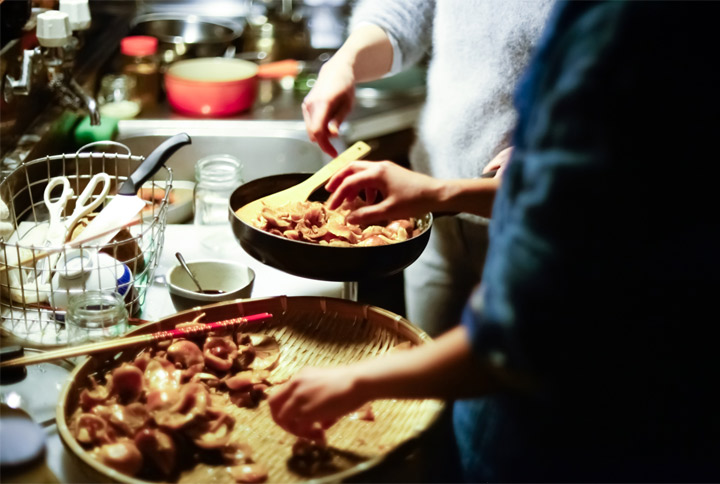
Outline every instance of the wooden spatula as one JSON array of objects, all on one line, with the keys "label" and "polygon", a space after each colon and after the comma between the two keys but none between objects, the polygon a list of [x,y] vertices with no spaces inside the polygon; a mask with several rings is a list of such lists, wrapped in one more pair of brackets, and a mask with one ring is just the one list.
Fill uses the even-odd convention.
[{"label": "wooden spatula", "polygon": [[305,201],[319,187],[327,182],[335,173],[348,164],[365,156],[372,149],[366,143],[359,141],[354,144],[311,176],[302,182],[289,188],[258,199],[247,204],[236,211],[236,215],[246,223],[251,224],[252,220],[256,219],[264,206],[280,206],[290,202]]}]

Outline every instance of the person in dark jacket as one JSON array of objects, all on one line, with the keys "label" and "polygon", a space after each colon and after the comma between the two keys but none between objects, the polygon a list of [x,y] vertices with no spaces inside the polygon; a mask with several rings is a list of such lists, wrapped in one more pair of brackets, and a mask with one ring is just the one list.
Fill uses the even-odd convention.
[{"label": "person in dark jacket", "polygon": [[542,39],[516,94],[519,116],[513,143],[515,147],[493,207],[489,249],[481,286],[472,295],[459,326],[439,337],[435,343],[342,367],[303,370],[270,397],[273,416],[282,427],[301,436],[318,424],[326,425],[370,399],[439,397],[455,399],[455,433],[466,481],[517,482],[716,482],[720,481],[720,398],[715,387],[720,374],[719,335],[715,304],[720,281],[718,196],[720,112],[720,73],[715,64],[720,43],[714,30],[720,11],[719,2],[561,2],[555,7]]}]

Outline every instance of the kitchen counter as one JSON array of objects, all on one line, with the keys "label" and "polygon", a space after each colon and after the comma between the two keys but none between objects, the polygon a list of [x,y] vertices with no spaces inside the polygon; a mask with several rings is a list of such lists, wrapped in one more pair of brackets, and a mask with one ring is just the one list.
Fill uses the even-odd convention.
[{"label": "kitchen counter", "polygon": [[[265,265],[254,259],[244,251],[236,240],[229,225],[205,226],[200,230],[195,225],[166,225],[165,240],[152,285],[148,288],[140,317],[147,320],[157,320],[176,312],[164,281],[164,276],[170,268],[177,264],[175,253],[181,251],[188,262],[199,259],[217,259],[239,261],[254,269],[256,276],[252,297],[259,297],[283,295],[292,296],[322,296],[355,299],[355,283],[347,283],[313,280],[293,276]],[[52,418],[57,398],[47,397],[54,392],[59,394],[63,381],[35,385],[36,391],[42,391],[46,397],[40,403],[38,394],[26,400],[35,402],[31,412],[37,421],[44,421],[47,436],[45,462],[47,469],[42,469],[42,463],[30,469],[27,473],[13,477],[3,476],[2,482],[43,482],[88,483],[96,481],[85,472],[75,457],[65,449]],[[3,402],[13,400],[9,395],[19,387],[3,385]],[[57,374],[66,374],[68,366],[55,365],[42,369],[45,374],[49,368]]]},{"label": "kitchen counter", "polygon": [[[293,276],[264,265],[247,254],[236,241],[229,225],[197,227],[193,225],[172,225],[166,225],[164,245],[152,285],[148,289],[140,316],[144,319],[155,320],[175,312],[164,281],[164,276],[170,268],[177,264],[174,253],[180,250],[188,261],[204,258],[225,259],[239,261],[248,265],[257,273],[252,296],[259,297],[280,295],[297,296],[305,295],[348,298],[356,300],[355,284],[313,280]],[[449,463],[453,453],[450,413],[449,408],[419,441],[392,455],[382,464],[350,479],[348,482],[451,482],[455,480],[454,467]],[[52,419],[57,398],[63,384],[62,377],[55,376],[52,381],[43,382],[33,381],[33,392],[42,389],[44,397],[39,401],[33,396],[34,406],[32,410],[37,422],[42,422],[46,433],[46,449],[44,459],[21,474],[3,474],[2,483],[23,482],[42,483],[97,483],[97,478],[90,474],[73,454],[66,449]],[[47,375],[65,374],[69,371],[67,365],[58,365],[43,369],[37,364],[38,370]],[[8,386],[3,389],[3,401],[7,401]]]},{"label": "kitchen counter", "polygon": [[293,296],[321,296],[354,299],[353,285],[349,283],[322,281],[296,277],[261,263],[246,253],[236,240],[229,225],[197,227],[188,223],[188,225],[166,225],[165,242],[155,274],[154,283],[147,289],[145,302],[140,316],[147,320],[156,320],[177,312],[172,304],[168,290],[164,283],[165,275],[171,268],[178,264],[175,253],[180,251],[188,262],[200,259],[215,259],[239,261],[255,270],[255,281],[251,297],[261,297],[282,295]]},{"label": "kitchen counter", "polygon": [[[220,124],[241,130],[244,126],[259,122],[271,122],[281,129],[305,130],[301,107],[304,94],[286,86],[281,82],[262,79],[259,83],[259,94],[253,107],[248,111],[221,118],[201,118],[186,116],[173,111],[163,98],[154,106],[145,110],[136,118],[118,121],[118,138],[124,138],[141,135],[147,130],[170,129],[174,126],[183,126],[184,122],[192,122],[197,128],[202,129],[203,125],[214,126]],[[393,92],[392,95],[370,88],[361,88],[357,89],[356,102],[354,108],[340,128],[340,137],[348,145],[359,140],[369,140],[408,129],[412,129],[418,120],[424,100],[424,88],[417,87],[406,92]]]}]

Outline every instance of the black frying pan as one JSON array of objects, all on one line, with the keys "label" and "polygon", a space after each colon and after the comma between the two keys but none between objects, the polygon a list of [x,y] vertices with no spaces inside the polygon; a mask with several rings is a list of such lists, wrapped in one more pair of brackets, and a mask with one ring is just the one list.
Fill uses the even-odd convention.
[{"label": "black frying pan", "polygon": [[[235,215],[235,211],[246,204],[262,197],[293,186],[312,175],[295,173],[269,176],[246,183],[235,190],[229,199],[229,216],[234,234],[243,249],[256,259],[266,264],[296,276],[329,281],[358,281],[385,277],[398,273],[417,259],[428,243],[432,222],[432,214],[427,214],[418,221],[425,229],[418,235],[405,241],[382,246],[368,247],[334,247],[293,240],[271,234],[247,224]],[[309,200],[324,201],[330,194],[320,187]]]}]

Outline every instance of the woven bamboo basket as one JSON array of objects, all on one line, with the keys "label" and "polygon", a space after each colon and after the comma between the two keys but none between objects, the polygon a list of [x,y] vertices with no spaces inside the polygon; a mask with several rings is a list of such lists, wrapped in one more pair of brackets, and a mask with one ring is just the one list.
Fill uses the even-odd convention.
[{"label": "woven bamboo basket", "polygon": [[[154,323],[144,325],[129,333],[135,335],[173,328],[177,323],[186,322],[205,312],[204,322],[218,321],[261,312],[272,312],[273,318],[248,330],[274,336],[280,344],[281,353],[278,367],[272,372],[273,380],[283,381],[305,366],[336,366],[384,354],[400,343],[424,344],[431,341],[430,337],[403,318],[386,310],[341,299],[317,297],[278,297],[226,302],[182,312]],[[337,482],[375,467],[388,457],[417,438],[437,420],[445,404],[438,400],[381,400],[372,402],[375,421],[342,419],[326,432],[332,460],[318,472],[309,474],[290,465],[295,438],[276,425],[271,417],[267,400],[254,409],[238,408],[233,410],[237,423],[233,431],[233,439],[251,445],[255,462],[263,464],[269,471],[268,482]],[[144,482],[113,470],[96,460],[78,444],[68,427],[70,417],[77,408],[79,392],[89,384],[88,376],[104,372],[107,368],[132,359],[140,351],[136,350],[90,358],[75,369],[61,395],[56,415],[59,432],[65,445],[81,461],[91,478],[136,484]],[[204,463],[182,474],[177,482],[234,482],[221,465],[214,469]]]}]

